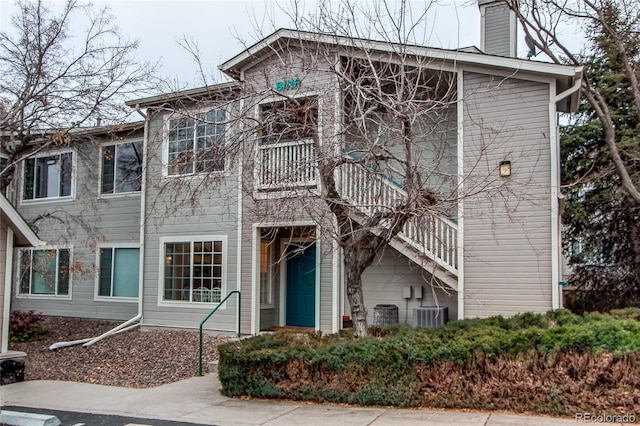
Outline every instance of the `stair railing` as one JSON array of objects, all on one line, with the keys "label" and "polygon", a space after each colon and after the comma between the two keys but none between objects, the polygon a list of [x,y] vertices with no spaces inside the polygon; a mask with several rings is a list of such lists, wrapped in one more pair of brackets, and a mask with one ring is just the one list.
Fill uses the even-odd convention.
[{"label": "stair railing", "polygon": [[241,313],[241,294],[239,290],[234,290],[229,292],[209,314],[203,320],[200,324],[199,329],[199,376],[203,375],[202,365],[203,355],[203,326],[208,319],[218,310],[226,300],[235,293],[239,294],[238,295],[237,320],[237,337],[240,337]]}]

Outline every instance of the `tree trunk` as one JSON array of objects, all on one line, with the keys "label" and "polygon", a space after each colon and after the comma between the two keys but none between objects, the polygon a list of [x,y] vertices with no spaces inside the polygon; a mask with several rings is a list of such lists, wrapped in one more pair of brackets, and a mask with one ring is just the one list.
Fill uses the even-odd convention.
[{"label": "tree trunk", "polygon": [[347,296],[351,309],[351,313],[353,324],[354,335],[357,337],[363,337],[368,335],[367,311],[364,302],[363,290],[361,274],[356,266],[352,263],[345,262],[346,272],[346,278]]}]

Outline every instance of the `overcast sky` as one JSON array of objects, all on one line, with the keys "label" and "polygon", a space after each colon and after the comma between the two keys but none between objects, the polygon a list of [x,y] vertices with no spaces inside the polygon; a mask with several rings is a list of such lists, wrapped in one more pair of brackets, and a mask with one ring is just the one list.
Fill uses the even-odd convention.
[{"label": "overcast sky", "polygon": [[[290,8],[291,2],[287,0],[282,1],[280,6],[273,0],[223,0],[179,1],[111,0],[92,2],[97,6],[109,6],[122,33],[131,39],[139,40],[139,56],[151,62],[161,61],[161,75],[185,86],[194,87],[202,84],[202,80],[197,77],[197,67],[185,50],[178,45],[177,40],[187,36],[197,42],[209,75],[214,75],[217,66],[243,50],[243,43],[251,44],[257,40],[257,34],[269,35],[275,28],[292,27],[291,19],[280,9]],[[435,47],[452,48],[473,45],[479,46],[480,18],[478,9],[474,2],[464,1],[441,1],[439,5],[431,9],[428,15],[425,39],[428,45]],[[0,25],[3,30],[9,29],[11,16],[16,10],[12,0],[0,0]],[[302,1],[306,13],[312,13],[316,6],[313,0]],[[425,1],[410,2],[415,14],[424,9]],[[59,6],[64,3],[59,0],[53,4]]]},{"label": "overcast sky", "polygon": [[[249,45],[278,28],[293,28],[291,20],[282,9],[291,10],[292,0],[217,0],[183,1],[121,0],[97,1],[93,2],[97,7],[109,6],[123,35],[131,39],[139,40],[139,57],[150,62],[161,62],[161,76],[174,82],[173,88],[197,87],[202,85],[202,79],[197,77],[197,67],[191,57],[177,42],[185,37],[191,38],[198,44],[207,74],[221,81],[217,66],[242,51],[245,45]],[[425,44],[433,47],[452,48],[480,45],[480,15],[476,0],[441,0],[429,10],[422,33]],[[10,29],[10,18],[16,9],[13,0],[0,0],[0,29]],[[413,15],[420,15],[429,0],[409,1]],[[305,14],[315,13],[317,0],[299,0]],[[521,33],[518,39],[518,57],[525,57],[527,51]],[[54,0],[53,5],[59,7],[63,4],[63,0]],[[355,4],[365,5],[368,0],[354,0]]]}]

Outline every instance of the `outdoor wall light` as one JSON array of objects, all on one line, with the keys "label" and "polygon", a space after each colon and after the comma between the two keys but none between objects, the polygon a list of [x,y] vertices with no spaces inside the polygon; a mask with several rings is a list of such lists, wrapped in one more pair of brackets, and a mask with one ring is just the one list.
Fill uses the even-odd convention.
[{"label": "outdoor wall light", "polygon": [[507,177],[511,176],[511,162],[509,161],[503,161],[499,163],[499,173],[501,177]]}]

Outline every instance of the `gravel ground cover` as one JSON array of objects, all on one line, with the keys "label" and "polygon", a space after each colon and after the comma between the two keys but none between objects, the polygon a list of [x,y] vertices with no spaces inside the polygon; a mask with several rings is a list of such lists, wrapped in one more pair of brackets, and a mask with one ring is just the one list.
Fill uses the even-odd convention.
[{"label": "gravel ground cover", "polygon": [[[39,341],[10,344],[10,349],[26,352],[25,380],[56,380],[73,381],[136,388],[153,387],[196,376],[198,372],[198,352],[199,346],[198,333],[193,331],[157,330],[142,330],[138,328],[109,337],[87,348],[80,345],[58,349],[54,351],[47,349],[51,344],[62,341],[70,341],[97,336],[113,328],[120,323],[108,321],[58,317],[46,317],[43,326],[49,332],[46,338]],[[204,335],[203,365],[206,371],[207,362],[218,360],[217,346],[229,340],[227,336]]]}]

